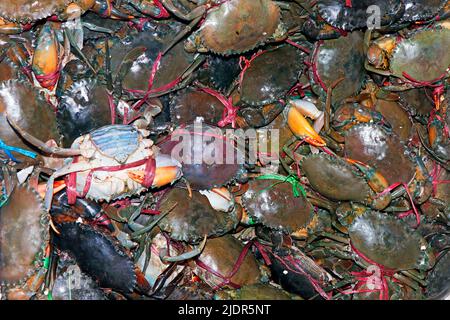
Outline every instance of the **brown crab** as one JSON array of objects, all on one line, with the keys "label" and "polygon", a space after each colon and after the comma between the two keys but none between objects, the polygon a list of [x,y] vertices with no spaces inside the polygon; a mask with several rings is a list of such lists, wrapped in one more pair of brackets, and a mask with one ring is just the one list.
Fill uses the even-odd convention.
[{"label": "brown crab", "polygon": [[[160,206],[160,210],[166,211],[176,203],[179,203],[171,212],[171,213],[160,221],[158,225],[161,230],[169,234],[172,239],[178,241],[185,241],[191,243],[197,243],[201,241],[206,234],[209,237],[217,237],[229,232],[235,228],[240,220],[239,211],[235,206],[231,195],[225,188],[219,189],[214,189],[210,192],[200,191],[193,191],[191,197],[186,189],[174,188],[165,195]],[[220,205],[221,197],[226,203],[225,208]],[[217,208],[216,203],[221,208],[215,209],[213,205]],[[216,196],[220,198],[215,200]],[[211,199],[212,203],[207,200]]]},{"label": "brown crab", "polygon": [[62,21],[71,18],[78,17],[87,10],[94,6],[96,0],[41,0],[37,1],[29,0],[16,0],[12,2],[2,2],[0,5],[0,33],[13,34],[25,31],[31,28],[32,24],[37,21],[49,17],[53,15],[58,16]]},{"label": "brown crab", "polygon": [[[185,46],[188,51],[211,52],[223,55],[227,55],[246,52],[266,43],[276,41],[280,41],[286,38],[286,31],[281,21],[280,9],[274,1],[268,0],[229,0],[225,1],[215,0],[208,1],[204,4],[199,6],[187,15],[185,15],[176,8],[171,0],[163,0],[162,2],[165,7],[179,18],[186,21],[191,21],[191,24],[182,32],[177,36],[174,42],[178,42],[182,38],[199,23],[202,17],[206,16],[198,30],[188,38]],[[164,52],[167,52],[173,45],[169,45]]]},{"label": "brown crab", "polygon": [[307,178],[311,187],[322,195],[332,200],[339,201],[352,201],[362,203],[366,203],[375,208],[384,209],[389,205],[391,198],[389,194],[381,196],[377,194],[382,192],[389,186],[385,178],[378,172],[374,172],[372,168],[357,163],[349,159],[345,160],[336,156],[322,154],[306,156],[300,163],[302,171]]},{"label": "brown crab", "polygon": [[347,131],[345,139],[345,155],[350,158],[367,164],[377,170],[385,177],[389,185],[399,183],[407,185],[416,200],[421,203],[428,199],[431,193],[431,185],[427,179],[428,174],[420,164],[419,158],[411,154],[411,150],[405,146],[395,134],[388,134],[382,127],[371,124],[360,124]]},{"label": "brown crab", "polygon": [[444,25],[437,25],[430,28],[420,29],[411,33],[407,38],[396,38],[388,35],[371,41],[372,31],[368,30],[365,37],[367,54],[366,69],[372,72],[386,76],[393,76],[402,80],[403,84],[389,86],[385,88],[390,90],[401,91],[415,87],[432,85],[443,78],[448,76],[447,70],[450,63],[450,56],[446,50],[442,51],[442,49],[448,46],[450,30]]},{"label": "brown crab", "polygon": [[[5,115],[6,112],[24,128],[44,141],[54,140],[55,142],[59,142],[59,135],[57,130],[54,112],[52,112],[51,107],[40,94],[39,92],[26,82],[22,82],[16,80],[0,83],[0,139],[8,146],[13,146],[21,149],[25,151],[34,151],[31,147],[22,140],[14,130],[7,122]],[[28,160],[29,161],[37,156],[36,154],[20,151],[17,153],[13,151],[13,155],[17,160],[22,161]],[[43,127],[43,123],[48,124]]]},{"label": "brown crab", "polygon": [[192,262],[193,271],[205,282],[217,290],[224,287],[233,288],[235,289],[245,285],[250,285],[259,283],[261,275],[257,262],[250,250],[251,243],[244,246],[241,242],[230,235],[225,236],[209,240],[200,256],[196,260]]},{"label": "brown crab", "polygon": [[247,213],[252,219],[252,223],[262,223],[264,226],[289,233],[293,233],[301,230],[310,224],[314,215],[314,209],[307,199],[304,194],[299,194],[300,190],[294,190],[301,187],[291,184],[296,182],[295,177],[287,178],[289,177],[278,176],[279,180],[269,178],[276,175],[268,175],[267,178],[261,176],[249,182],[249,188],[242,197],[242,203]]},{"label": "brown crab", "polygon": [[49,216],[44,208],[42,199],[36,191],[28,185],[18,185],[16,177],[7,170],[4,173],[4,183],[7,189],[11,191],[6,202],[0,209],[0,245],[1,249],[0,262],[0,281],[1,285],[9,289],[9,295],[22,299],[29,299],[38,291],[43,283],[45,274],[48,267],[48,248],[50,236],[49,229]]}]

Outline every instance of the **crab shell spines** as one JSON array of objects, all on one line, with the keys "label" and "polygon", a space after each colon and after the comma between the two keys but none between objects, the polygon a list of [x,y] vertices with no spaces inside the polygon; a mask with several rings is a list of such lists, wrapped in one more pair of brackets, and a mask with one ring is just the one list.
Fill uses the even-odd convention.
[{"label": "crab shell spines", "polygon": [[22,23],[22,24],[34,22],[51,16],[63,13],[71,4],[80,5],[81,9],[87,10],[93,2],[92,0],[15,0],[11,1],[2,1],[0,4],[0,16],[9,21]]},{"label": "crab shell spines", "polygon": [[436,17],[441,9],[443,9],[448,1],[446,0],[404,0],[405,4],[405,11],[400,21],[406,21],[408,22],[429,20]]}]

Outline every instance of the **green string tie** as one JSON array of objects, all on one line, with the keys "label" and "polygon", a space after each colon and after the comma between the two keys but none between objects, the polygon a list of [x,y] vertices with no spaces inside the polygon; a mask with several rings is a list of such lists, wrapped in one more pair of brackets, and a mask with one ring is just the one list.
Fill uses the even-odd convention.
[{"label": "green string tie", "polygon": [[43,259],[43,267],[46,269],[50,268],[49,267],[50,258],[48,257],[47,257]]},{"label": "green string tie", "polygon": [[4,194],[3,193],[0,197],[0,209],[8,199],[8,197]]},{"label": "green string tie", "polygon": [[[286,182],[291,184],[292,185],[293,193],[295,197],[299,197],[301,192],[301,194],[306,198],[307,197],[306,192],[302,185],[297,177],[293,175],[285,176],[277,174],[266,174],[255,178],[258,180],[277,180],[281,182]],[[271,186],[272,187],[275,185]]]}]

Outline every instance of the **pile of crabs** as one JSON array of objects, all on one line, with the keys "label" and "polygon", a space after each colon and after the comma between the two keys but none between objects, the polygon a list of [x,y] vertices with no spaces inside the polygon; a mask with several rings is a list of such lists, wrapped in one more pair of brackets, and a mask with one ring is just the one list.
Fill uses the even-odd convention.
[{"label": "pile of crabs", "polygon": [[[450,299],[450,1],[442,0],[194,0],[0,0],[0,299],[76,300],[95,299],[248,299],[365,300]],[[239,132],[253,132],[240,140]]]}]

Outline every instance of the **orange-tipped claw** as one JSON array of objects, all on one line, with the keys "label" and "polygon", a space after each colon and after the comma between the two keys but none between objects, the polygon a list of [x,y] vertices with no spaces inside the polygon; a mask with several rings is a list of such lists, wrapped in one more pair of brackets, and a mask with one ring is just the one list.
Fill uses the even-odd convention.
[{"label": "orange-tipped claw", "polygon": [[[53,190],[53,194],[55,194],[64,189],[66,186],[65,182],[62,180],[58,181],[55,181]],[[37,190],[39,194],[42,198],[45,198],[45,196],[47,188],[47,184],[39,184]]]},{"label": "orange-tipped claw", "polygon": [[326,143],[314,129],[306,119],[301,113],[300,111],[293,107],[291,107],[288,113],[288,125],[293,133],[298,137],[303,139],[310,144],[317,147],[321,147],[326,146]]},{"label": "orange-tipped claw", "polygon": [[[155,170],[155,176],[151,187],[161,187],[171,183],[178,179],[180,176],[180,168],[176,166],[168,166],[164,167],[157,167]],[[144,170],[128,170],[128,176],[133,180],[137,182],[142,184],[144,182],[145,172]]]},{"label": "orange-tipped claw", "polygon": [[351,160],[353,159],[346,158],[347,162],[348,162],[356,166],[366,177],[368,183],[372,190],[379,193],[379,192],[383,192],[387,187],[388,189],[389,184],[385,177],[378,171],[368,165],[356,160]]},{"label": "orange-tipped claw", "polygon": [[61,53],[60,52],[60,46],[57,40],[54,32],[50,25],[45,24],[39,35],[36,48],[33,56],[32,67],[33,72],[42,87],[53,90],[57,82],[59,75]]},{"label": "orange-tipped claw", "polygon": [[438,130],[436,126],[434,125],[430,125],[428,130],[429,134],[428,135],[430,145],[433,146],[436,141],[436,140],[438,136]]}]

